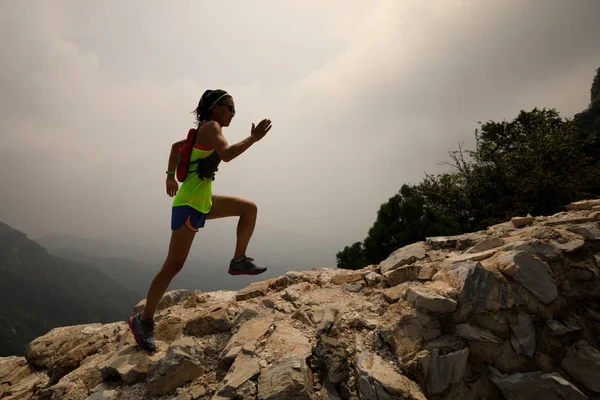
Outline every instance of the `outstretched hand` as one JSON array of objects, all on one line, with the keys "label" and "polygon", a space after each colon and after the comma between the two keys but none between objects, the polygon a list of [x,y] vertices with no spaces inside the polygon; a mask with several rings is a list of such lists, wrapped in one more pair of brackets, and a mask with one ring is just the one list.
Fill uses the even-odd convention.
[{"label": "outstretched hand", "polygon": [[252,125],[251,132],[251,136],[257,141],[261,139],[268,133],[272,126],[271,124],[271,120],[269,119],[262,119],[256,127],[254,123]]}]

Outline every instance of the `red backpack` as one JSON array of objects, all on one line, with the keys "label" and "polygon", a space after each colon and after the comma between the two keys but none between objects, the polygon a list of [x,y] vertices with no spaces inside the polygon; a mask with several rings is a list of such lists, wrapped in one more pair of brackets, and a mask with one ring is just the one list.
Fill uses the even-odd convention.
[{"label": "red backpack", "polygon": [[180,145],[176,169],[176,177],[178,181],[183,182],[187,175],[189,170],[191,153],[195,143],[197,130],[198,129],[192,128],[188,132],[187,139]]}]

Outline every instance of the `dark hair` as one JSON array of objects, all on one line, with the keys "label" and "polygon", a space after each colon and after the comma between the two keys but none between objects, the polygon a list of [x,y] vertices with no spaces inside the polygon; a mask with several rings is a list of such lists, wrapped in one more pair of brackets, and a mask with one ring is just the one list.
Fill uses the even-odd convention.
[{"label": "dark hair", "polygon": [[215,90],[206,90],[200,99],[197,108],[193,112],[196,117],[196,121],[198,125],[210,119],[210,107],[218,100],[222,100],[228,97],[231,97],[226,91],[219,89]]}]

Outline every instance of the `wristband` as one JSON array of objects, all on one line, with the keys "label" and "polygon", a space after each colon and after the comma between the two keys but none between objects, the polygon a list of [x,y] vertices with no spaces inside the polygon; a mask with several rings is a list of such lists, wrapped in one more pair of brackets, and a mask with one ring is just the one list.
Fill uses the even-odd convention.
[{"label": "wristband", "polygon": [[168,175],[175,175],[175,171],[171,171],[167,170],[166,173]]}]

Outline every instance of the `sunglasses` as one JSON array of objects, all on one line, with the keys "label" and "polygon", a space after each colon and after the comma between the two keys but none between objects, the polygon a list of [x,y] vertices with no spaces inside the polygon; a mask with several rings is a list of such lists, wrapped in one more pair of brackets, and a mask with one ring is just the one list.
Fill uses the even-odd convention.
[{"label": "sunglasses", "polygon": [[227,107],[232,114],[235,114],[236,111],[234,106],[228,104],[224,104],[222,103],[219,105]]}]

